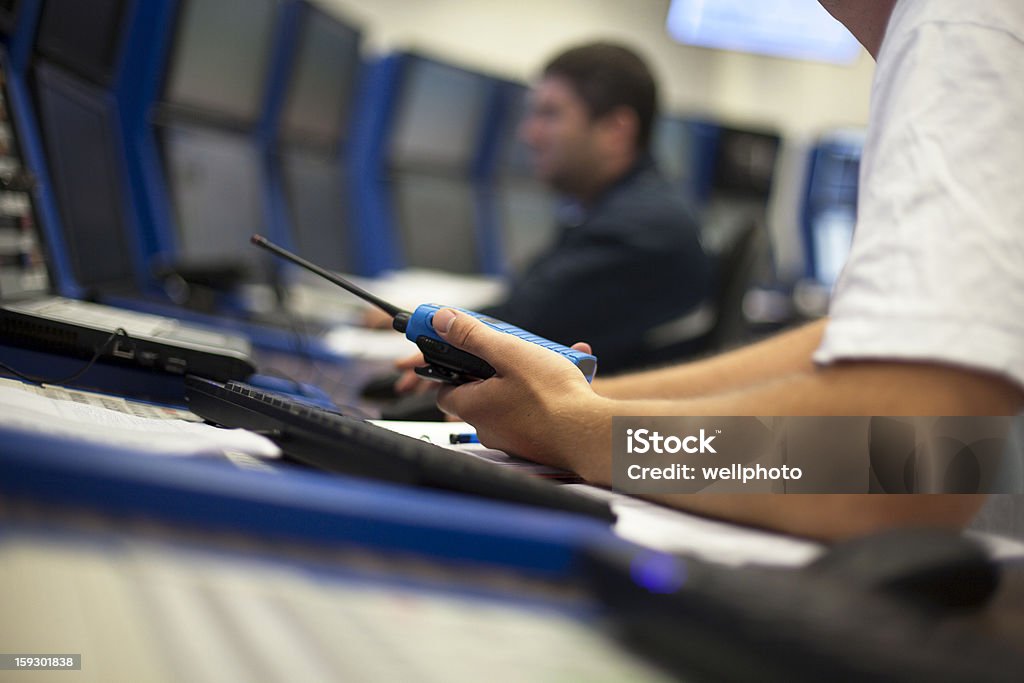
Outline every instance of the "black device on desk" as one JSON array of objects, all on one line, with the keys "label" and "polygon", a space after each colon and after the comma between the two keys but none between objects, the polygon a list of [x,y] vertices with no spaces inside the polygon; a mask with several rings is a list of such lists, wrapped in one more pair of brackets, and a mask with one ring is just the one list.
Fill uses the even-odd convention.
[{"label": "black device on desk", "polygon": [[[0,145],[0,197],[0,345],[87,359],[95,356],[99,362],[181,375],[187,372],[224,380],[246,378],[254,372],[250,344],[246,338],[203,328],[169,317],[139,313],[56,295],[54,283],[61,278],[59,263],[45,247],[44,233],[37,217],[37,181],[28,162],[16,108],[10,105],[6,53],[0,48],[0,137],[7,141]],[[82,285],[93,285],[125,274],[115,255],[121,252],[109,218],[100,210],[117,204],[98,201],[92,194],[78,193],[76,205],[92,210],[82,222],[95,229],[71,255],[76,264],[83,253],[105,255],[96,259],[92,269],[78,273]],[[88,108],[83,109],[76,86],[67,84],[70,78],[54,69],[39,68],[41,111],[44,120],[70,120],[91,144],[100,145],[108,129],[102,120],[91,117]],[[76,153],[70,146],[53,143],[60,153],[58,160],[77,168],[89,168],[84,174],[103,187],[117,185],[102,170],[101,161],[110,155]]]},{"label": "black device on desk", "polygon": [[595,547],[587,552],[580,566],[592,591],[602,599],[621,638],[686,680],[771,681],[1017,681],[1024,664],[1024,653],[996,635],[999,629],[963,618],[963,608],[981,608],[994,593],[1000,570],[979,546],[957,533],[923,529],[903,529],[838,544],[809,566],[800,569],[751,565],[729,567],[692,557],[672,555],[623,545]]},{"label": "black device on desk", "polygon": [[[411,313],[381,299],[340,277],[276,245],[259,235],[252,235],[251,242],[320,276],[378,307],[392,317],[394,329],[403,333],[420,348],[427,365],[416,369],[416,373],[427,379],[454,384],[460,384],[477,379],[487,379],[495,374],[494,368],[483,359],[451,346],[433,330],[433,315],[443,307],[436,304],[423,304]],[[592,380],[596,370],[597,359],[593,355],[564,346],[525,331],[513,325],[463,309],[456,309],[476,318],[493,329],[539,345],[569,360],[581,371],[588,382]]]},{"label": "black device on desk", "polygon": [[300,402],[281,395],[262,391],[237,381],[224,384],[190,376],[186,380],[186,401],[193,412],[210,422],[227,427],[236,427],[269,433],[288,456],[304,464],[328,471],[473,494],[488,498],[587,515],[610,521],[616,518],[607,503],[549,482],[524,475],[424,441],[397,433],[361,420]]}]

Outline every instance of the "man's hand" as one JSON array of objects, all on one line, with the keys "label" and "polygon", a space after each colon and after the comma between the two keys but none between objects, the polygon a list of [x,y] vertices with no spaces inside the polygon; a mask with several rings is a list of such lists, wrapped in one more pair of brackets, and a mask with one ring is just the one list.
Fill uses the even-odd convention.
[{"label": "man's hand", "polygon": [[418,352],[396,362],[395,367],[403,372],[394,385],[395,393],[402,394],[410,393],[417,394],[423,394],[437,387],[437,383],[424,379],[415,373],[415,368],[425,366],[426,362],[422,354]]},{"label": "man's hand", "polygon": [[[541,462],[579,472],[580,460],[578,454],[587,452],[589,440],[600,436],[603,441],[608,432],[601,409],[604,401],[593,392],[582,373],[570,361],[539,346],[493,329],[473,317],[443,308],[434,315],[433,324],[435,331],[444,339],[456,347],[483,358],[495,368],[496,374],[487,380],[471,382],[460,386],[442,386],[437,402],[443,411],[475,425],[482,444]],[[590,346],[579,342],[574,349],[590,353]]]},{"label": "man's hand", "polygon": [[376,308],[369,308],[364,311],[362,322],[364,327],[375,329],[392,329],[393,317],[381,310]]}]

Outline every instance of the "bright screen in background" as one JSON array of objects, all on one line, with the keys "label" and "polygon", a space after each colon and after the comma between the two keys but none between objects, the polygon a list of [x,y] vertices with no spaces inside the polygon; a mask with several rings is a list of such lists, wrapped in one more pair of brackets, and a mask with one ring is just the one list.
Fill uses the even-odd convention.
[{"label": "bright screen in background", "polygon": [[667,31],[674,40],[688,45],[839,64],[851,64],[861,52],[861,46],[848,31],[814,0],[672,0],[667,19]]}]

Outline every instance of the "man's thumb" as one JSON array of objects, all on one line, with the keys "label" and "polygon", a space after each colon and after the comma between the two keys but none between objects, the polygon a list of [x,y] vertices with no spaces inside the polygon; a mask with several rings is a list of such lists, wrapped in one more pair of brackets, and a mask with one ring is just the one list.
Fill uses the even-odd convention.
[{"label": "man's thumb", "polygon": [[441,337],[454,346],[482,358],[495,365],[494,360],[514,352],[515,338],[494,329],[472,316],[464,313],[459,313],[451,309],[444,308],[434,314],[432,322],[434,329]]}]

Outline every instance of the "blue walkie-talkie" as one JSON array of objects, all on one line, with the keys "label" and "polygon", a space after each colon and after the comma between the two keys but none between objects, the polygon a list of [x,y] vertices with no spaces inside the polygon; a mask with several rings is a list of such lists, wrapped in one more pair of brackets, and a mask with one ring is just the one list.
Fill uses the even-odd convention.
[{"label": "blue walkie-talkie", "polygon": [[[477,379],[486,379],[495,374],[494,368],[483,359],[454,347],[440,337],[432,326],[434,313],[444,307],[436,304],[422,304],[411,313],[380,299],[342,278],[278,246],[259,235],[252,235],[251,242],[324,278],[383,310],[393,318],[393,327],[415,343],[422,353],[427,365],[416,369],[417,374],[428,379],[454,384],[460,384]],[[595,356],[578,351],[527,332],[513,325],[465,309],[455,308],[464,313],[475,317],[491,328],[539,345],[568,359],[582,372],[588,382],[592,380],[596,371],[597,360]]]}]

